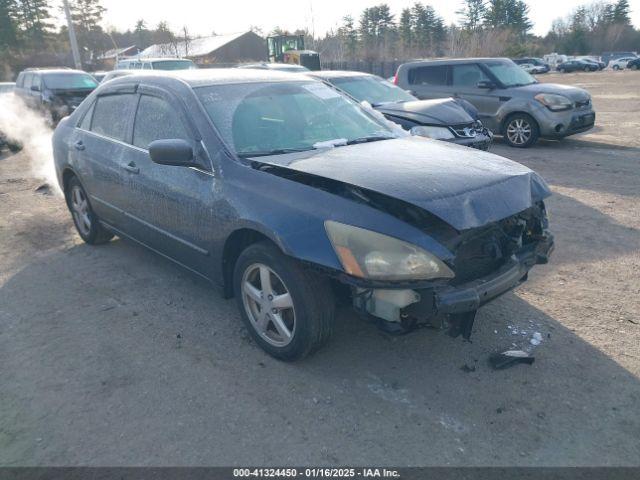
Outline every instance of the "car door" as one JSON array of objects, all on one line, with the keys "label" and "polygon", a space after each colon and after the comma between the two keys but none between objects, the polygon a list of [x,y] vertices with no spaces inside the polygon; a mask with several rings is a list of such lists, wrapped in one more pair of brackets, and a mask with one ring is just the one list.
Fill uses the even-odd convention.
[{"label": "car door", "polygon": [[98,96],[72,135],[70,148],[77,156],[77,163],[81,181],[90,198],[92,206],[100,218],[118,229],[126,228],[124,213],[127,197],[127,165],[129,161],[130,148],[125,142],[130,136],[133,113],[137,98],[134,86],[108,91]]},{"label": "car door", "polygon": [[[485,71],[476,63],[460,63],[451,66],[451,87],[452,91],[451,96],[467,100],[477,108],[480,118],[490,130],[496,130],[498,126],[495,118],[501,103],[501,99],[506,94]],[[494,88],[479,88],[478,83],[482,81],[494,83]]]},{"label": "car door", "polygon": [[445,98],[451,95],[448,83],[449,71],[449,65],[419,65],[414,67],[410,67],[407,73],[409,88],[414,95],[421,99]]},{"label": "car door", "polygon": [[[210,244],[214,231],[212,199],[216,180],[209,160],[206,156],[200,142],[200,135],[188,118],[181,103],[172,95],[155,87],[141,86],[133,130],[130,165],[133,169],[128,172],[128,200],[126,210],[129,230],[134,237],[148,246],[199,273],[208,276],[211,262],[206,259],[210,254]],[[202,164],[202,168],[154,164],[149,155],[148,148],[151,142],[162,139],[182,139],[190,143]]]},{"label": "car door", "polygon": [[38,108],[42,107],[41,97],[43,85],[42,78],[40,74],[34,73],[31,78],[31,83],[27,91],[27,94],[29,98],[29,105],[34,108]]}]

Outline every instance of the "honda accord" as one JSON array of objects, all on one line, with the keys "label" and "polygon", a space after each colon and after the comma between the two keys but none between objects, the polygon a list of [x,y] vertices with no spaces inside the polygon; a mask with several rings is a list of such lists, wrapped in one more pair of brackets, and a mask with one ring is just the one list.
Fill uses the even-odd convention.
[{"label": "honda accord", "polygon": [[293,360],[305,356],[325,343],[333,330],[335,298],[346,298],[358,312],[392,332],[410,331],[416,323],[441,319],[452,335],[470,336],[476,309],[524,281],[533,265],[546,262],[553,247],[543,200],[551,193],[542,178],[526,167],[489,153],[415,136],[403,136],[348,97],[315,79],[267,70],[215,69],[126,76],[102,84],[56,129],[53,140],[57,176],[79,235],[89,244],[107,243],[114,235],[131,239],[220,286],[226,297],[236,297],[241,316],[259,346],[278,359]]}]

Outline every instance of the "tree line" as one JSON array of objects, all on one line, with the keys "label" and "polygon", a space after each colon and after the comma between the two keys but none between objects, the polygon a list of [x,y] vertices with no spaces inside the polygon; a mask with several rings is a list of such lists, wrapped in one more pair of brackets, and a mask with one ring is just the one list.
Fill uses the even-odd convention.
[{"label": "tree line", "polygon": [[[529,17],[529,6],[525,0],[458,0],[457,21],[448,26],[433,6],[418,1],[412,6],[395,13],[386,2],[365,9],[357,17],[345,16],[337,28],[318,38],[312,38],[308,31],[296,30],[307,35],[307,45],[319,51],[324,60],[359,60],[378,61],[440,56],[505,56],[540,55],[554,51],[569,54],[598,54],[604,51],[635,50],[640,43],[640,32],[631,25],[629,0],[600,1],[579,7],[568,16],[555,20],[549,33],[543,37],[531,35],[533,23]],[[0,78],[12,78],[16,71],[27,66],[58,65],[72,65],[66,26],[55,27],[53,0],[0,0]],[[105,30],[102,25],[105,9],[100,0],[69,0],[71,15],[80,47],[83,65],[90,70],[95,66],[100,55],[113,48],[134,45],[142,49],[154,43],[174,44],[191,38],[186,26],[179,31],[172,31],[166,21],[150,27],[142,18],[126,31]],[[285,33],[281,28],[275,28],[272,33]],[[259,28],[247,27],[261,34]]]},{"label": "tree line", "polygon": [[633,28],[630,21],[630,9],[628,0],[618,0],[610,4],[602,1],[579,7],[567,17],[556,19],[550,32],[544,38],[530,34],[533,24],[529,16],[529,5],[523,0],[463,0],[457,12],[458,21],[448,26],[432,6],[418,2],[394,15],[386,3],[365,9],[356,20],[351,16],[344,17],[340,26],[320,39],[315,39],[315,44],[325,59],[334,61],[355,60],[379,61],[420,57],[455,56],[504,56],[541,55],[545,53],[556,52],[574,55],[598,54],[607,50],[636,50],[640,44],[640,32]]}]

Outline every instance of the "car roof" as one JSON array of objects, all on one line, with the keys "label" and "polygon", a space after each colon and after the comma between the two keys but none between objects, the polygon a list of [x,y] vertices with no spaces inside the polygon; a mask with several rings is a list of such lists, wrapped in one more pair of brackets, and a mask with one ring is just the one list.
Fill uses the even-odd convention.
[{"label": "car roof", "polygon": [[371,77],[376,75],[363,72],[356,71],[336,70],[325,70],[321,71],[315,71],[310,73],[309,75],[314,76],[318,78],[328,79],[335,78],[343,78],[361,76],[367,76]]},{"label": "car roof", "polygon": [[[209,69],[185,70],[164,71],[160,72],[151,70],[137,72],[133,77],[137,80],[150,80],[155,83],[165,83],[172,80],[179,80],[187,84],[192,87],[197,87],[224,84],[244,83],[277,82],[318,81],[305,75],[292,75],[291,73],[264,69],[260,69],[218,68],[213,68]],[[131,82],[133,76],[127,75],[113,80],[108,83],[114,85]]]},{"label": "car roof", "polygon": [[460,64],[470,63],[503,61],[504,62],[511,62],[510,58],[502,57],[477,57],[473,58],[453,58],[425,59],[421,59],[409,61],[400,66],[409,65],[417,65],[422,64],[437,65]]},{"label": "car roof", "polygon": [[76,70],[64,68],[58,69],[43,69],[25,70],[25,72],[32,73],[36,73],[44,75],[53,74],[88,74],[87,72],[80,70]]},{"label": "car roof", "polygon": [[192,62],[192,60],[186,58],[170,57],[135,57],[129,58],[119,60],[119,62],[130,61],[134,62],[139,61],[162,62],[163,61],[187,61]]}]

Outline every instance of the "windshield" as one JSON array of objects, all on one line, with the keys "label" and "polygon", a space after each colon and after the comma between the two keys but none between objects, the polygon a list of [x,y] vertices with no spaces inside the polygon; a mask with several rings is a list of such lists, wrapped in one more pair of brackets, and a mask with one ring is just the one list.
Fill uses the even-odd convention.
[{"label": "windshield", "polygon": [[529,85],[537,82],[532,76],[519,66],[512,62],[487,62],[485,64],[496,78],[506,87],[512,87]]},{"label": "windshield", "polygon": [[416,100],[417,99],[402,89],[379,77],[362,75],[364,76],[345,77],[329,79],[329,82],[347,93],[359,101],[366,101],[375,106],[380,104],[387,103],[403,102]]},{"label": "windshield", "polygon": [[253,83],[199,87],[196,91],[209,116],[226,142],[242,157],[287,153],[329,146],[337,146],[355,142],[393,138],[391,130],[368,114],[358,105],[333,89],[319,82],[282,82],[278,83]]},{"label": "windshield", "polygon": [[152,62],[153,69],[158,70],[176,70],[197,69],[196,65],[190,60],[165,60],[163,61],[158,61]]},{"label": "windshield", "polygon": [[87,74],[77,73],[67,73],[53,74],[43,74],[44,83],[47,88],[54,89],[93,89],[97,87],[97,82],[93,77]]}]

